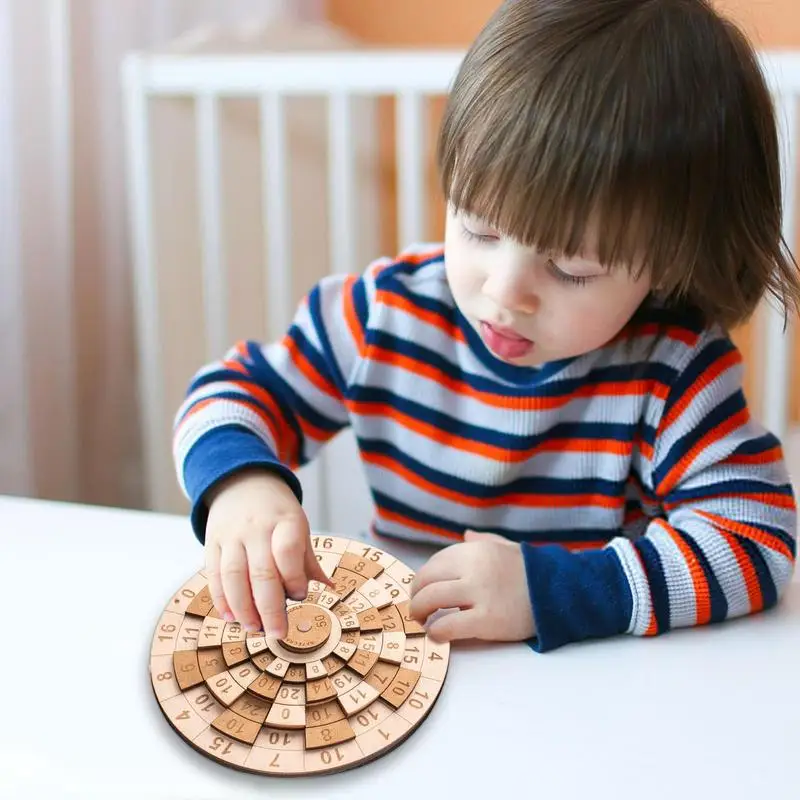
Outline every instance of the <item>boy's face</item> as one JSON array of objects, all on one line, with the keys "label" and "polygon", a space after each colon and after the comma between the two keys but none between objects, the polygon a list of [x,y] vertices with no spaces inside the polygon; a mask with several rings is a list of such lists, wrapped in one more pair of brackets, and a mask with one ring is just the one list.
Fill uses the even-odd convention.
[{"label": "boy's face", "polygon": [[492,353],[504,361],[519,366],[538,366],[547,362],[581,355],[603,346],[623,328],[651,289],[646,271],[637,281],[624,267],[610,271],[587,255],[568,259],[540,253],[500,234],[479,220],[448,208],[445,239],[445,264],[449,283],[456,303]]}]

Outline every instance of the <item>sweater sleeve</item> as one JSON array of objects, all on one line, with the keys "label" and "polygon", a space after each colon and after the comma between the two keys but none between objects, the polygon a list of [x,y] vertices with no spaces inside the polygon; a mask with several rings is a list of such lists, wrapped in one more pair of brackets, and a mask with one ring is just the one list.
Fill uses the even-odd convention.
[{"label": "sweater sleeve", "polygon": [[543,652],[577,640],[623,634],[656,635],[674,628],[705,625],[761,611],[777,604],[793,573],[796,548],[796,505],[779,441],[752,418],[743,393],[741,356],[727,337],[709,334],[701,338],[676,376],[662,410],[652,450],[645,455],[650,474],[641,476],[650,503],[662,511],[649,519],[642,535],[632,539],[620,534],[601,550],[573,554],[556,546],[538,547],[522,544],[537,632],[531,646]]},{"label": "sweater sleeve", "polygon": [[302,488],[294,470],[312,460],[321,447],[348,424],[347,399],[349,378],[358,363],[363,347],[368,312],[369,270],[360,276],[330,276],[317,283],[301,302],[288,331],[281,340],[264,345],[249,340],[237,343],[219,360],[206,365],[192,377],[185,399],[175,415],[173,430],[173,457],[180,486],[191,503],[190,520],[196,536],[203,543],[207,513],[204,497],[209,488],[232,473],[252,466],[272,470],[282,475],[302,502]]}]

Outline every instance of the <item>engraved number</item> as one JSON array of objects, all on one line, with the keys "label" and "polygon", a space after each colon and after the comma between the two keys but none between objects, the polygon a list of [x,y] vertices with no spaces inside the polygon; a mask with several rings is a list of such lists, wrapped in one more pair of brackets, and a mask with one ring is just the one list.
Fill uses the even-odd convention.
[{"label": "engraved number", "polygon": [[326,538],[322,539],[322,543],[320,546],[320,537],[316,536],[318,537],[314,537],[314,549],[321,547],[325,549],[331,549],[333,545],[332,538]]},{"label": "engraved number", "polygon": [[357,719],[358,723],[364,727],[366,727],[370,724],[368,717],[370,717],[376,722],[379,718],[375,711],[372,710],[372,708],[368,708],[365,712],[358,714]]},{"label": "engraved number", "polygon": [[368,547],[363,550],[363,557],[365,558],[369,557],[372,561],[377,562],[383,554],[382,551],[376,550]]},{"label": "engraved number", "polygon": [[[414,708],[419,710],[423,708],[424,704],[414,696],[413,696],[408,700],[408,704]],[[416,691],[414,694],[424,698],[425,700],[429,699],[429,695],[425,692]]]},{"label": "engraved number", "polygon": [[169,672],[158,673],[157,678],[159,681],[168,680],[172,678],[172,674],[173,673]]},{"label": "engraved number", "polygon": [[205,693],[196,698],[195,703],[201,708],[205,703],[209,704],[202,708],[203,711],[208,711],[214,707],[214,702],[212,699],[209,703],[210,698],[208,694]]},{"label": "engraved number", "polygon": [[185,597],[190,599],[194,597],[195,596],[195,592],[190,589],[186,588],[182,590],[181,594]]},{"label": "engraved number", "polygon": [[[225,745],[225,740],[221,737],[214,737],[213,744],[209,745],[209,749],[215,751],[219,749],[224,743]],[[227,743],[226,747],[221,753],[221,755],[228,755],[231,751],[231,744]]]},{"label": "engraved number", "polygon": [[[328,764],[332,763],[333,757],[331,754],[330,750],[323,750],[321,754],[321,758],[324,763]],[[340,751],[340,750],[337,746],[334,751],[337,761],[341,761],[346,757]]]}]

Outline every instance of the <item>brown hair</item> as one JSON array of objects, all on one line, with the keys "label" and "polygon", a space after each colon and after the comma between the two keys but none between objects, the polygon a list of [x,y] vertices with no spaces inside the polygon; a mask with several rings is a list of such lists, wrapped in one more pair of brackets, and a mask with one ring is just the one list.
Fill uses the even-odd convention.
[{"label": "brown hair", "polygon": [[799,304],[800,286],[794,260],[783,239],[779,147],[774,108],[754,51],[740,30],[717,14],[705,0],[505,0],[466,53],[449,96],[440,133],[438,157],[445,197],[452,207],[477,215],[522,243],[569,256],[579,252],[590,223],[599,231],[598,256],[604,264],[632,266],[642,257],[651,275],[655,294],[665,304],[699,310],[705,322],[730,328],[747,320],[767,289],[788,308]]}]

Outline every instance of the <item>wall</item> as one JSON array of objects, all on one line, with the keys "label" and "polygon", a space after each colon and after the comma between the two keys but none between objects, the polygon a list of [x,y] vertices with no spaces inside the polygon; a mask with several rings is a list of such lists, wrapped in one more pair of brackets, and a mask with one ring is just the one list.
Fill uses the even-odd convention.
[{"label": "wall", "polygon": [[[327,0],[326,9],[328,19],[369,44],[388,47],[465,47],[478,32],[498,5],[498,0],[383,0]],[[716,6],[740,24],[760,49],[800,48],[800,3],[796,0],[717,0]],[[383,205],[383,247],[390,252],[396,247],[393,202],[394,177],[391,166],[393,142],[391,112],[388,108],[382,117],[387,200]],[[754,400],[758,393],[753,391],[758,375],[753,354],[756,334],[755,325],[751,324],[733,333],[748,366],[745,389]],[[800,330],[795,338],[796,353],[790,399],[792,422],[800,423]],[[441,232],[440,205],[433,201],[428,234],[430,238],[438,238]],[[435,171],[429,154],[428,178],[433,198],[438,198]],[[441,104],[436,103],[431,106],[431,130],[434,131],[441,111]]]}]

